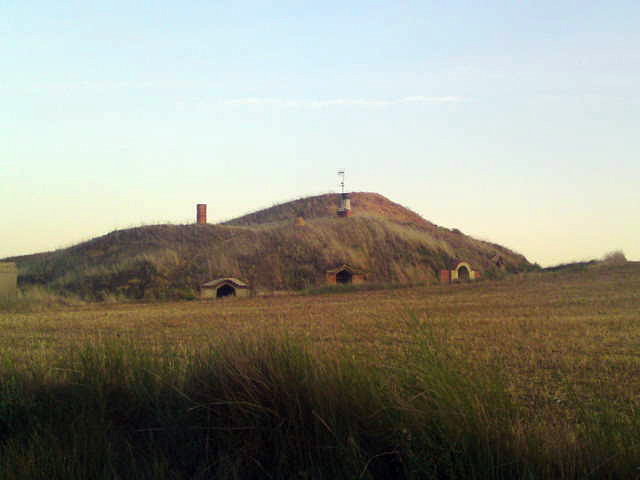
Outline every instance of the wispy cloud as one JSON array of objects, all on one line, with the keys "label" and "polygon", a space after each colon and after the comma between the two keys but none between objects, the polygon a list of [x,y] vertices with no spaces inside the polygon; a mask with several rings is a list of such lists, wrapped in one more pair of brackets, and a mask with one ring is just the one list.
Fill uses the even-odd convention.
[{"label": "wispy cloud", "polygon": [[410,96],[401,98],[388,100],[380,99],[361,99],[349,98],[318,100],[299,100],[276,98],[255,97],[232,99],[223,102],[228,105],[236,105],[245,106],[258,105],[291,108],[324,108],[341,106],[383,107],[387,106],[407,104],[437,104],[460,103],[468,100],[466,98],[458,96]]}]

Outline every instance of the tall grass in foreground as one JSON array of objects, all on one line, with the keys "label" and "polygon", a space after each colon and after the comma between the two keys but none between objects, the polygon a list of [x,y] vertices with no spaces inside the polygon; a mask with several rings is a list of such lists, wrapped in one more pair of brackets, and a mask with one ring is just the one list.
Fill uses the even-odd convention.
[{"label": "tall grass in foreground", "polygon": [[400,366],[371,365],[346,356],[329,359],[310,352],[304,344],[282,335],[227,341],[195,354],[173,349],[144,350],[127,343],[86,346],[56,364],[20,365],[6,356],[0,364],[0,479],[219,478],[562,478],[591,477],[634,478],[633,454],[638,452],[638,434],[618,429],[619,425],[586,421],[592,413],[585,413],[585,432],[595,440],[589,444],[574,443],[574,451],[553,452],[540,446],[539,437],[531,438],[521,429],[525,422],[494,371],[472,370],[423,332],[417,335],[415,344],[408,347]]}]

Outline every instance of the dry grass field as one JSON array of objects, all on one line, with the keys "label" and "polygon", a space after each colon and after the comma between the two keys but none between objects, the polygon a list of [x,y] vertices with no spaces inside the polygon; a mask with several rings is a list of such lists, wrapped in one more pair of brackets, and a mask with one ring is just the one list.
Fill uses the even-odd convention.
[{"label": "dry grass field", "polygon": [[637,422],[640,405],[640,263],[632,262],[622,266],[586,268],[578,271],[531,273],[513,276],[504,280],[442,286],[432,286],[314,295],[301,295],[171,303],[90,304],[29,313],[0,312],[0,350],[3,364],[28,372],[35,365],[48,365],[85,345],[118,342],[133,344],[152,355],[169,347],[177,351],[194,352],[229,338],[258,338],[276,333],[303,342],[319,360],[346,355],[373,368],[388,371],[403,362],[403,348],[416,342],[426,342],[450,356],[461,359],[470,378],[488,370],[500,372],[506,390],[523,411],[515,430],[521,429],[521,436],[539,439],[541,452],[578,448],[584,434],[585,411],[595,421],[614,422],[607,434],[615,438],[618,422],[621,436]]},{"label": "dry grass field", "polygon": [[561,408],[568,394],[567,382],[578,390],[571,393],[588,399],[594,391],[620,404],[640,406],[640,264],[631,262],[625,266],[556,273],[530,273],[500,281],[490,281],[467,284],[353,292],[343,294],[284,296],[202,302],[93,304],[29,313],[0,313],[0,351],[5,355],[18,356],[27,368],[31,358],[40,361],[65,354],[67,350],[86,343],[117,339],[151,346],[170,345],[187,350],[195,350],[227,336],[258,336],[266,332],[280,331],[309,341],[314,349],[321,352],[348,350],[367,359],[373,365],[391,362],[399,345],[412,341],[416,325],[428,328],[436,340],[457,350],[475,364],[499,366],[504,372],[512,390],[534,408]]}]

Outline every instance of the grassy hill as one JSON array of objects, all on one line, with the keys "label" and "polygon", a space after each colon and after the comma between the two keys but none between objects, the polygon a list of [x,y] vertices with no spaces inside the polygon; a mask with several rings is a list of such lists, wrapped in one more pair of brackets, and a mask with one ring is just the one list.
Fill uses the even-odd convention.
[{"label": "grassy hill", "polygon": [[[248,214],[238,218],[223,223],[227,225],[246,226],[284,221],[288,221],[299,216],[309,219],[328,217],[335,217],[339,199],[339,194],[324,194],[300,199],[284,203]],[[377,216],[393,220],[400,223],[411,224],[434,230],[437,226],[426,220],[416,213],[396,203],[377,193],[361,192],[355,192],[350,194],[352,206],[352,216]]]},{"label": "grassy hill", "polygon": [[[438,270],[445,268],[456,258],[468,261],[486,277],[505,271],[515,272],[533,268],[525,257],[498,245],[474,239],[459,232],[434,225],[413,212],[375,193],[354,193],[352,197],[353,217],[337,218],[335,213],[339,195],[329,194],[295,200],[216,225],[154,225],[121,230],[57,251],[7,259],[18,263],[21,284],[46,284],[56,290],[73,292],[87,298],[99,298],[113,294],[136,298],[157,298],[193,295],[200,283],[221,276],[235,276],[243,279],[259,290],[279,290],[300,289],[323,284],[325,270],[344,263],[366,270],[370,281],[382,283],[436,282]],[[295,219],[302,215],[305,219],[305,225],[296,225]],[[499,258],[502,266],[496,264]]]}]

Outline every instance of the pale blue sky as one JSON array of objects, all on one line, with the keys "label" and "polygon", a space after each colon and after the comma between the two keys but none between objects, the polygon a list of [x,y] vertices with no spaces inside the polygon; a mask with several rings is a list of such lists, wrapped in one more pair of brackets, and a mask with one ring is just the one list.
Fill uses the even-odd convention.
[{"label": "pale blue sky", "polygon": [[640,260],[640,95],[640,5],[637,1],[365,2],[65,1],[0,1],[0,257],[60,248],[118,228],[160,222],[192,222],[197,202],[209,203],[209,221],[218,221],[292,198],[336,190],[335,170],[346,167],[348,188],[358,191],[376,191],[442,225],[509,246],[542,265],[598,257],[610,250],[622,249],[629,259]]}]

